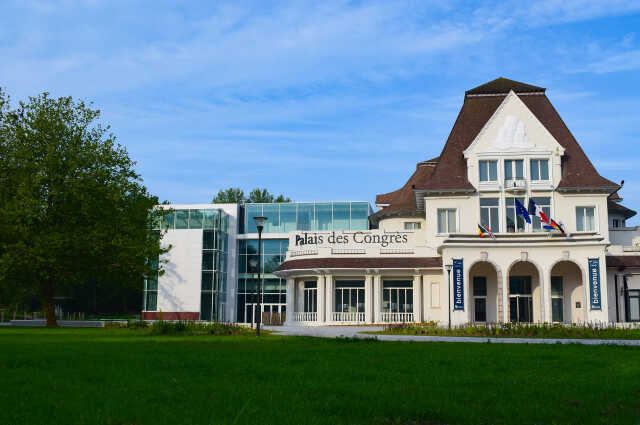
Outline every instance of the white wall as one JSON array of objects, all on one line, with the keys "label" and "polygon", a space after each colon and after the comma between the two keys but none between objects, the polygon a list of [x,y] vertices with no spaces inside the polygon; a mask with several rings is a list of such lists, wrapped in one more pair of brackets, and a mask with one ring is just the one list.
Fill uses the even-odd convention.
[{"label": "white wall", "polygon": [[[159,277],[158,286],[158,311],[173,312],[200,312],[201,278],[202,244],[203,229],[182,229],[178,230],[169,230],[163,239],[163,246],[172,245],[173,247],[165,257],[169,262],[164,265],[165,274]],[[225,320],[230,321],[234,319],[237,283],[237,224],[238,208],[237,204],[174,204],[172,205],[161,205],[160,208],[187,209],[220,209],[228,215],[228,231],[227,270]]]},{"label": "white wall", "polygon": [[200,312],[201,272],[202,250],[202,229],[184,229],[182,230],[169,230],[163,239],[163,246],[172,245],[172,250],[162,258],[169,261],[164,265],[165,273],[158,279],[158,311],[169,312]]}]

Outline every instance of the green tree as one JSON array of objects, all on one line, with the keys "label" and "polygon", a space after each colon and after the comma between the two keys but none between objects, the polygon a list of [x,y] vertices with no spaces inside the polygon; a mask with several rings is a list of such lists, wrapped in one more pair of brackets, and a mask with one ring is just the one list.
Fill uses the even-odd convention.
[{"label": "green tree", "polygon": [[212,201],[212,203],[240,203],[245,202],[245,198],[243,189],[238,188],[229,188],[225,190],[219,190],[217,195]]},{"label": "green tree", "polygon": [[115,136],[97,122],[100,112],[81,101],[75,101],[70,97],[52,98],[46,93],[30,98],[13,109],[5,92],[0,90],[0,227],[0,290],[6,295],[17,297],[40,296],[49,326],[55,326],[54,296],[81,287],[94,278],[107,282],[131,282],[139,286],[144,277],[162,272],[162,266],[146,259],[155,259],[170,248],[161,248],[162,232],[152,230],[162,212],[153,208],[159,200],[147,192],[125,148],[117,143]]},{"label": "green tree", "polygon": [[291,202],[291,199],[281,194],[276,197],[265,188],[261,189],[258,188],[254,189],[250,192],[248,197],[245,198],[244,191],[239,188],[229,188],[225,190],[219,190],[218,194],[212,201],[212,203],[242,203],[246,202],[257,203],[269,203],[273,202],[286,203]]},{"label": "green tree", "polygon": [[290,198],[285,198],[281,193],[277,198],[272,194],[265,188],[261,189],[257,188],[251,191],[247,200],[247,202],[258,203],[265,203],[280,202],[282,203],[287,202],[291,202]]}]

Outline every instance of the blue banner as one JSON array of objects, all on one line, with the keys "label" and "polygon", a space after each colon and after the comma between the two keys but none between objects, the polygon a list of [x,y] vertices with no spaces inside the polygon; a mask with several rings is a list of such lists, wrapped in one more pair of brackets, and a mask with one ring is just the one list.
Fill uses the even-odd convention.
[{"label": "blue banner", "polygon": [[599,258],[588,258],[589,272],[589,279],[590,285],[589,289],[590,295],[590,302],[591,310],[601,310],[601,294],[600,277],[600,273]]},{"label": "blue banner", "polygon": [[453,277],[454,281],[453,285],[454,293],[454,310],[459,310],[464,311],[464,284],[463,263],[463,259],[453,259]]}]

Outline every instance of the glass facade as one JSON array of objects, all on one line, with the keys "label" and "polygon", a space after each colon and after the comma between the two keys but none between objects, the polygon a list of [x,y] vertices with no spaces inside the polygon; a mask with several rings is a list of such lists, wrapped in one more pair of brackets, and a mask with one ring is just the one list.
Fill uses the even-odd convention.
[{"label": "glass facade", "polygon": [[[239,239],[238,244],[238,257],[237,301],[236,320],[242,323],[251,323],[253,319],[251,306],[258,302],[256,293],[258,280],[258,239]],[[284,260],[288,246],[288,239],[262,239],[262,262],[262,297],[263,304],[281,307],[279,312],[285,312],[286,304],[286,281],[275,276],[273,272]]]},{"label": "glass facade", "polygon": [[[200,320],[209,321],[225,321],[227,272],[226,268],[228,247],[228,226],[229,216],[220,210],[204,210],[216,212],[207,214],[212,220],[208,223],[212,227],[203,230],[202,249],[201,284],[201,297]],[[200,213],[199,220],[194,222],[203,225],[204,214]],[[201,210],[190,210],[190,224],[192,223],[191,218],[194,211],[200,212]]]},{"label": "glass facade", "polygon": [[221,220],[228,220],[227,216],[222,210],[216,209],[179,209],[163,215],[161,221],[160,225],[162,229],[170,230],[191,229],[217,229]]},{"label": "glass facade", "polygon": [[[144,286],[143,290],[144,294],[143,301],[143,311],[157,311],[158,284],[158,276],[157,271],[154,275],[144,280]],[[151,265],[157,270],[158,266],[158,258],[154,259]]]},{"label": "glass facade", "polygon": [[258,233],[252,217],[259,216],[264,216],[268,218],[262,233],[284,233],[297,230],[317,231],[334,230],[365,230],[369,229],[368,217],[372,212],[368,202],[328,202],[324,203],[291,203],[269,204],[246,204],[244,208],[243,227],[243,233]]}]

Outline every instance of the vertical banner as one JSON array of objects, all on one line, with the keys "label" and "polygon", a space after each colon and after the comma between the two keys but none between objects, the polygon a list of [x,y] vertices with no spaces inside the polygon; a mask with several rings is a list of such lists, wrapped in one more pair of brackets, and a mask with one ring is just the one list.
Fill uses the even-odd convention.
[{"label": "vertical banner", "polygon": [[454,281],[453,285],[454,295],[454,310],[459,310],[464,311],[464,284],[463,263],[463,259],[453,259],[453,277]]},{"label": "vertical banner", "polygon": [[601,310],[601,294],[600,277],[600,273],[599,258],[588,258],[589,272],[589,280],[590,284],[589,288],[590,296],[590,304],[591,310]]}]

